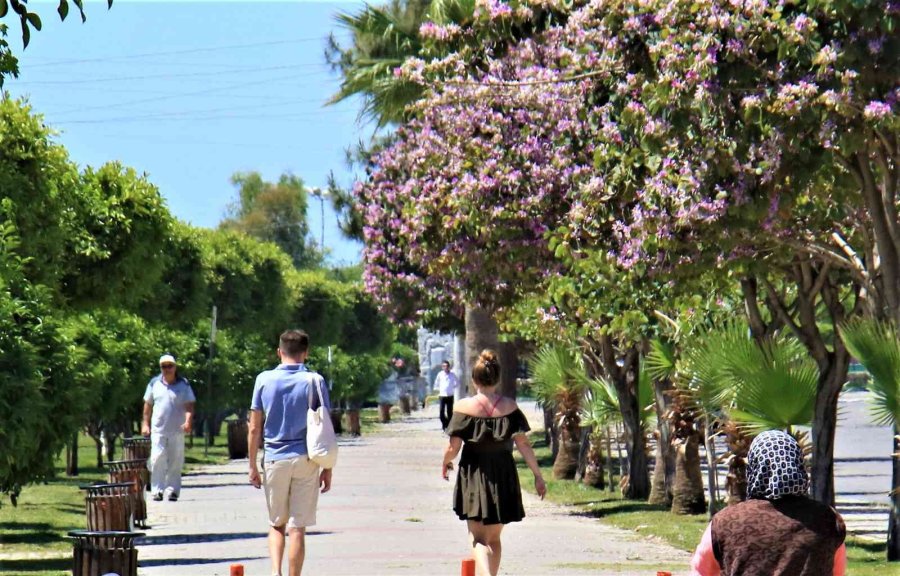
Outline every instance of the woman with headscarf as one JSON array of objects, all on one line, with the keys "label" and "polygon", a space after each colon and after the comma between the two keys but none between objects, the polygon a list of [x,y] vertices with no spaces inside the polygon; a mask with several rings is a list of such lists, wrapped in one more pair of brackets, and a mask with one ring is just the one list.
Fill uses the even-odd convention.
[{"label": "woman with headscarf", "polygon": [[709,524],[691,560],[692,576],[843,576],[846,568],[845,525],[839,514],[832,508],[807,497],[809,479],[804,465],[802,451],[795,438],[782,431],[768,431],[760,434],[752,441],[747,462],[748,500],[728,507],[717,514]]}]

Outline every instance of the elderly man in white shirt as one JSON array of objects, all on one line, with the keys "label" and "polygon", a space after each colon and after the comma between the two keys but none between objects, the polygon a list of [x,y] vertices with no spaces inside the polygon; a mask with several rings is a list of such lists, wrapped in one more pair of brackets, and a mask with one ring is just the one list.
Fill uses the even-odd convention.
[{"label": "elderly man in white shirt", "polygon": [[450,370],[451,366],[449,360],[442,362],[442,371],[436,376],[435,385],[438,391],[440,404],[440,419],[443,429],[446,430],[452,416],[454,400],[454,396],[459,383],[457,376]]}]

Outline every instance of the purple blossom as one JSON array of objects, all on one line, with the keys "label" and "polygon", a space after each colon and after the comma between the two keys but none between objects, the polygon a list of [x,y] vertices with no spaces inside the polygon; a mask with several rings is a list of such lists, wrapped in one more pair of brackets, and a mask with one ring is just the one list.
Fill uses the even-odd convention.
[{"label": "purple blossom", "polygon": [[891,106],[884,102],[880,101],[871,101],[864,108],[863,114],[866,119],[873,120],[881,120],[891,115],[892,111]]}]

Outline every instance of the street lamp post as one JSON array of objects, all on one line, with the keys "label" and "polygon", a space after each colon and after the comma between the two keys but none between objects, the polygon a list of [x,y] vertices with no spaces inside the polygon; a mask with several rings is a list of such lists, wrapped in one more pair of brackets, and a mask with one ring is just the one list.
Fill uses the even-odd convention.
[{"label": "street lamp post", "polygon": [[310,189],[310,193],[320,201],[320,222],[321,226],[320,241],[320,248],[324,255],[324,243],[325,227],[324,204],[325,199],[328,195],[328,191],[318,187],[314,187]]}]

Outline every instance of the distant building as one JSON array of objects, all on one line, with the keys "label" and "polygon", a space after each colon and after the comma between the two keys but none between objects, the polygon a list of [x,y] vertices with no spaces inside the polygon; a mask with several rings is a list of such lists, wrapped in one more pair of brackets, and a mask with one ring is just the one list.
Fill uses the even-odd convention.
[{"label": "distant building", "polygon": [[429,393],[433,392],[435,379],[441,368],[442,361],[448,360],[451,364],[451,370],[459,378],[460,384],[456,393],[457,398],[465,397],[468,384],[467,371],[465,365],[465,336],[456,333],[446,334],[432,332],[421,328],[417,331],[418,343],[419,362],[421,373],[427,380]]}]

